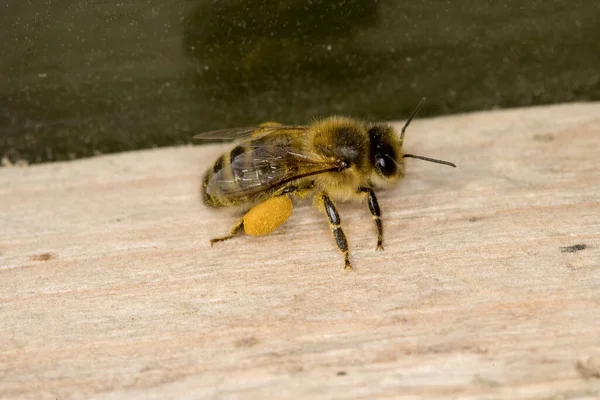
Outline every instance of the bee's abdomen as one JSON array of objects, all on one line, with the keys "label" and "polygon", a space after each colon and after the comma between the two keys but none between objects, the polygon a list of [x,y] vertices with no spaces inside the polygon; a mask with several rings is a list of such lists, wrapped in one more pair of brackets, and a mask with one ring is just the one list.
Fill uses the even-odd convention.
[{"label": "bee's abdomen", "polygon": [[236,206],[240,206],[249,201],[248,196],[230,196],[230,192],[244,189],[242,179],[236,176],[236,171],[232,168],[231,161],[232,157],[231,153],[225,153],[214,163],[213,167],[206,172],[203,179],[201,191],[203,203],[208,206],[217,208],[221,207]]},{"label": "bee's abdomen", "polygon": [[232,204],[227,198],[216,196],[208,193],[207,190],[211,180],[215,174],[224,168],[225,159],[223,154],[214,164],[212,168],[207,171],[206,172],[203,179],[201,191],[202,196],[202,200],[205,205],[211,207],[222,207],[227,206]]},{"label": "bee's abdomen", "polygon": [[207,206],[214,207],[218,207],[225,206],[218,197],[213,196],[207,193],[207,187],[210,181],[212,174],[212,170],[208,170],[204,176],[201,190],[202,198],[203,203]]},{"label": "bee's abdomen", "polygon": [[252,146],[245,146],[239,145],[233,148],[230,152],[223,154],[205,174],[202,185],[202,199],[205,205],[212,207],[243,206],[249,206],[268,196],[272,188],[276,187],[278,183],[282,182],[285,176],[293,176],[297,170],[291,159],[285,159],[289,138],[278,136],[278,143],[261,143],[253,140]]}]

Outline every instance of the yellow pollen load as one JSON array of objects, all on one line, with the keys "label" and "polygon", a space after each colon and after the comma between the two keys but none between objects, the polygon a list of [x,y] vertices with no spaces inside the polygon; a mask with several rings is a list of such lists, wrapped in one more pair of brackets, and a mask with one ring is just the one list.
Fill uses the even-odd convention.
[{"label": "yellow pollen load", "polygon": [[288,196],[284,195],[270,198],[255,206],[246,213],[243,218],[245,232],[249,235],[260,236],[269,234],[286,221],[290,216],[292,212],[292,202]]}]

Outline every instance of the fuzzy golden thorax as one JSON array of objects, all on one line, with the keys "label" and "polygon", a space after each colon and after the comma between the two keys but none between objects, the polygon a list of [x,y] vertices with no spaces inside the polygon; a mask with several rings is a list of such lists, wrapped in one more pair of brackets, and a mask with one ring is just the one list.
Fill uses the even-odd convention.
[{"label": "fuzzy golden thorax", "polygon": [[318,153],[326,160],[342,160],[347,164],[347,168],[341,171],[329,173],[325,178],[328,187],[345,187],[349,189],[354,189],[365,186],[381,187],[397,181],[404,176],[404,164],[400,139],[395,131],[388,125],[369,125],[354,119],[342,117],[330,117],[315,123],[312,127],[310,141],[311,148]]}]

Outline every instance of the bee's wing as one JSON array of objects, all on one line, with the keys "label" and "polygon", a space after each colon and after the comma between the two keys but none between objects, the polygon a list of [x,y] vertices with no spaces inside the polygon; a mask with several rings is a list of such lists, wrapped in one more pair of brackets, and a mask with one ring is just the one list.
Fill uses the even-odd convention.
[{"label": "bee's wing", "polygon": [[264,126],[259,126],[234,128],[215,130],[201,133],[193,136],[193,139],[200,140],[213,140],[229,141],[234,140],[237,142],[243,142],[252,139],[260,138],[270,134],[277,133],[280,131],[291,131],[304,132],[307,128],[307,126],[297,125],[266,125]]},{"label": "bee's wing", "polygon": [[302,154],[299,149],[288,146],[255,143],[251,142],[248,146],[244,146],[244,152],[235,156],[229,164],[223,166],[220,170],[214,171],[205,189],[208,194],[230,198],[236,198],[244,196],[253,196],[263,192],[275,189],[300,178],[342,169],[339,162],[320,160],[309,154]]}]

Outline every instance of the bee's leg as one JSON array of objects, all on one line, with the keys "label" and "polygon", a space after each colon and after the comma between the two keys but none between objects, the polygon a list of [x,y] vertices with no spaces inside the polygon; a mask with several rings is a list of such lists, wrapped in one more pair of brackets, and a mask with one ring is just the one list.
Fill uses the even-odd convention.
[{"label": "bee's leg", "polygon": [[380,210],[377,199],[374,192],[368,188],[360,188],[360,192],[367,195],[369,209],[372,215],[376,225],[377,233],[377,245],[376,250],[383,250],[383,227]]},{"label": "bee's leg", "polygon": [[223,237],[211,239],[210,242],[211,247],[214,243],[224,241],[235,237],[241,234],[244,230],[244,219],[240,218],[231,230],[229,235]]},{"label": "bee's leg", "polygon": [[352,270],[352,267],[349,261],[349,253],[347,239],[341,227],[341,220],[334,204],[329,197],[324,193],[318,195],[318,207],[323,209],[327,216],[328,217],[333,236],[339,249],[344,254],[345,270]]},{"label": "bee's leg", "polygon": [[287,220],[291,215],[293,207],[292,202],[288,195],[281,195],[269,198],[253,207],[245,213],[243,217],[239,219],[235,226],[231,230],[229,235],[221,238],[215,238],[210,241],[211,245],[216,242],[227,240],[239,235],[243,232],[252,236],[259,236],[268,235]]}]

